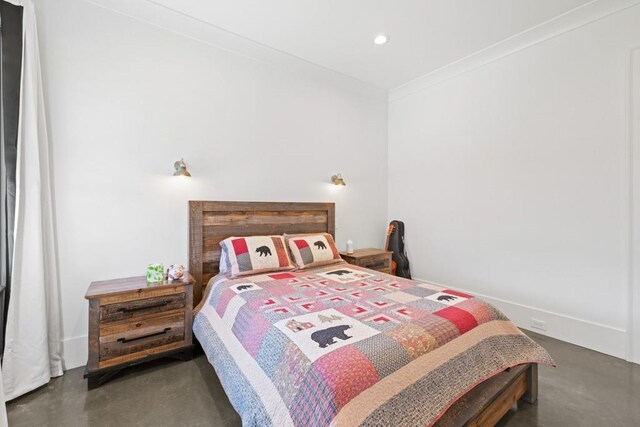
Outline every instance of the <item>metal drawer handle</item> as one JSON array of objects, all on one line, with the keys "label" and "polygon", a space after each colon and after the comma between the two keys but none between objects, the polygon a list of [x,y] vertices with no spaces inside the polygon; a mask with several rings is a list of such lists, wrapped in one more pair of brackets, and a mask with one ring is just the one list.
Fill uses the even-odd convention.
[{"label": "metal drawer handle", "polygon": [[124,344],[135,341],[147,338],[163,335],[172,329],[169,327],[163,329],[163,331],[150,334],[128,339],[126,338],[119,338],[117,341]]},{"label": "metal drawer handle", "polygon": [[139,307],[131,308],[122,308],[118,309],[118,312],[125,313],[133,312],[147,309],[165,306],[169,303],[166,302],[162,302],[154,304]]}]

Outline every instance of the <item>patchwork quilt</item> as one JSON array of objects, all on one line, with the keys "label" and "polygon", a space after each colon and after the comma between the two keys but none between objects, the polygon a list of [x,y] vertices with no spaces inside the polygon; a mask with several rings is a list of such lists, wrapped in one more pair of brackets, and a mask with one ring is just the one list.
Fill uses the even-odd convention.
[{"label": "patchwork quilt", "polygon": [[219,276],[212,279],[206,299],[195,318],[194,331],[216,371],[230,400],[246,426],[325,426],[390,425],[419,426],[432,425],[459,398],[476,385],[507,368],[525,363],[555,364],[545,350],[523,334],[496,308],[471,295],[389,275],[343,263],[303,271],[264,274],[232,279]]}]

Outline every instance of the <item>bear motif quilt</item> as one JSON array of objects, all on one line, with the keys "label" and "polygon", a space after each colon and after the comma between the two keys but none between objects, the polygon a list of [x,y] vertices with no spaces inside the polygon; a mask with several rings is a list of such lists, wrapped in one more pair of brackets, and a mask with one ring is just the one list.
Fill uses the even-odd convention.
[{"label": "bear motif quilt", "polygon": [[555,364],[545,350],[523,334],[496,308],[471,295],[389,275],[342,263],[309,270],[263,274],[234,279],[219,276],[212,279],[207,296],[195,318],[194,332],[215,369],[231,402],[247,426],[326,426],[387,425],[420,426],[431,425],[462,395],[479,383],[510,367],[525,363]]}]

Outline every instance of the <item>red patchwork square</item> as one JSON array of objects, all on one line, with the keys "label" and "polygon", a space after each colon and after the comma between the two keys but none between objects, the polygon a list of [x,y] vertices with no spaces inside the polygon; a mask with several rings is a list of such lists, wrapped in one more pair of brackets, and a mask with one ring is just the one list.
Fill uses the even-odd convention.
[{"label": "red patchwork square", "polygon": [[473,298],[473,296],[471,295],[456,291],[446,289],[448,290],[444,290],[441,292],[447,293],[451,295],[458,296],[464,298]]},{"label": "red patchwork square", "polygon": [[296,276],[290,273],[279,273],[275,274],[272,274],[268,275],[269,277],[274,279],[276,280],[280,280],[294,278]]},{"label": "red patchwork square", "polygon": [[410,323],[405,323],[397,327],[389,330],[385,333],[392,338],[403,347],[410,359],[413,360],[433,350],[438,347],[438,341],[428,331],[416,324]]},{"label": "red patchwork square", "polygon": [[451,306],[433,313],[434,314],[450,321],[456,325],[460,332],[461,335],[476,327],[478,323],[473,315],[464,310]]},{"label": "red patchwork square", "polygon": [[299,249],[306,248],[304,247],[309,247],[309,244],[304,240],[294,240],[294,242]]},{"label": "red patchwork square", "polygon": [[241,254],[248,253],[248,249],[246,240],[243,238],[239,238],[241,239],[235,239],[231,242],[233,246],[236,256]]},{"label": "red patchwork square", "polygon": [[324,381],[334,398],[335,405],[338,410],[363,391],[375,384],[379,379],[377,371],[371,362],[366,356],[353,346],[350,345],[336,350],[325,355],[320,358],[313,364],[313,368],[319,377]]},{"label": "red patchwork square", "polygon": [[491,309],[486,305],[479,300],[475,299],[469,299],[456,305],[457,308],[464,310],[468,312],[473,315],[476,320],[478,324],[481,324],[489,322],[493,320],[493,313]]},{"label": "red patchwork square", "polygon": [[282,239],[278,237],[272,237],[272,241],[276,250],[276,253],[278,257],[279,267],[287,267],[290,263],[287,252]]}]

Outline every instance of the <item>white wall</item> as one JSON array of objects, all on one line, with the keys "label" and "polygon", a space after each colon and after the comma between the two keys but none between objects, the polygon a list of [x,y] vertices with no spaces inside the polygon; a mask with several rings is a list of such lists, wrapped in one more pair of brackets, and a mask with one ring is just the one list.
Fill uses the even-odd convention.
[{"label": "white wall", "polygon": [[631,51],[630,84],[631,88],[630,109],[630,129],[632,161],[632,225],[631,229],[632,241],[631,266],[633,268],[631,276],[632,281],[631,296],[628,302],[630,307],[630,319],[631,331],[628,342],[630,350],[628,354],[630,360],[640,364],[640,46]]},{"label": "white wall", "polygon": [[[333,85],[311,73],[282,68],[246,58],[78,0],[36,0],[44,82],[53,157],[55,203],[64,325],[66,367],[70,368],[86,363],[87,304],[83,297],[90,281],[144,274],[148,262],[187,263],[187,200],[336,201],[338,243],[341,248],[349,237],[362,247],[383,244],[387,214],[387,100]],[[194,178],[189,181],[171,177],[174,160],[184,157]],[[349,185],[341,190],[327,183],[331,175],[341,171]]]},{"label": "white wall", "polygon": [[[404,96],[392,96],[389,111],[389,216],[406,221],[407,241],[414,277],[487,296],[523,327],[531,328],[531,316],[546,322],[549,335],[615,355],[625,357],[628,296],[629,175],[627,145],[628,56],[631,47],[640,45],[640,6],[626,10]],[[401,94],[411,93],[406,86]]]},{"label": "white wall", "polygon": [[[142,274],[147,262],[187,263],[187,200],[336,201],[338,245],[350,237],[359,246],[380,246],[388,218],[405,220],[414,277],[481,294],[501,308],[521,326],[530,328],[531,316],[547,322],[547,334],[615,355],[624,357],[628,314],[628,166],[626,113],[628,49],[640,45],[640,6],[632,8],[405,96],[411,85],[391,95],[387,149],[387,102],[363,90],[361,82],[332,84],[333,77],[307,64],[298,68],[277,66],[238,55],[79,0],[36,0],[52,151],[67,369],[86,363],[87,306],[83,296],[90,281]],[[170,177],[173,161],[184,156],[194,177],[189,181]],[[340,170],[349,184],[341,190],[327,183],[329,176]]]}]

